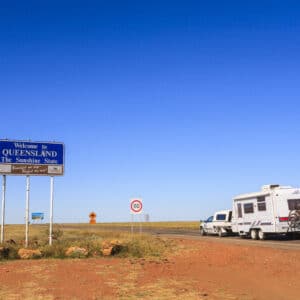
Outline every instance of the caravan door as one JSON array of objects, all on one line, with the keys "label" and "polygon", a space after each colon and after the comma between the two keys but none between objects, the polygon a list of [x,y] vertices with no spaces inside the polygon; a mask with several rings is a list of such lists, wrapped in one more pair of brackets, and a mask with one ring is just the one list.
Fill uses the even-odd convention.
[{"label": "caravan door", "polygon": [[241,229],[240,228],[243,223],[242,224],[243,219],[242,204],[238,202],[234,201],[233,215],[232,218],[232,229],[233,233],[239,233]]}]

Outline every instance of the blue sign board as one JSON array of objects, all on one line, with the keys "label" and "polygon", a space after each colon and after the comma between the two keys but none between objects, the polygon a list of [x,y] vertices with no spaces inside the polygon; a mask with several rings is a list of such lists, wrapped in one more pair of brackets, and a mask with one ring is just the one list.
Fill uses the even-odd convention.
[{"label": "blue sign board", "polygon": [[40,165],[64,165],[64,145],[61,143],[35,142],[21,141],[16,141],[0,140],[0,164],[5,164]]},{"label": "blue sign board", "polygon": [[31,216],[32,220],[43,220],[44,218],[44,213],[36,212],[37,213],[32,213]]}]

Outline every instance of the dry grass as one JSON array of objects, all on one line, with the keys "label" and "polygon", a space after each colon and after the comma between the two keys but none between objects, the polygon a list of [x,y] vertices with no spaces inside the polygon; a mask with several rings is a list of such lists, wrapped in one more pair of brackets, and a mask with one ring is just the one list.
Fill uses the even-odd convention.
[{"label": "dry grass", "polygon": [[[85,223],[81,223],[73,224],[69,223],[61,224],[54,224],[54,231],[60,230],[63,231],[63,235],[64,239],[72,239],[87,235],[91,238],[92,236],[96,237],[99,236],[104,237],[112,234],[117,238],[123,236],[130,233],[131,227],[131,223],[125,222],[123,223],[99,223],[92,225]],[[149,228],[160,229],[189,230],[198,230],[199,226],[199,221],[184,221],[180,222],[176,221],[172,222],[150,222],[134,223],[133,226],[134,232],[138,233],[142,230]],[[11,239],[21,241],[25,239],[25,225],[5,225],[5,240]],[[49,224],[31,224],[29,227],[30,240],[33,241],[37,239],[42,239],[47,240],[48,238],[46,233],[49,227]]]},{"label": "dry grass", "polygon": [[[144,228],[166,229],[183,229],[187,230],[191,229],[195,229],[195,230],[199,228],[199,221],[169,221],[167,222],[143,222],[139,223],[139,222],[134,223],[134,226],[139,227],[140,225]],[[125,222],[123,223],[100,223],[95,225],[101,227],[103,228],[110,227],[123,227],[127,228],[131,227],[131,223]]]},{"label": "dry grass", "polygon": [[[173,247],[171,243],[161,238],[155,237],[149,234],[141,234],[138,229],[132,233],[125,228],[131,223],[109,223],[92,225],[88,224],[55,224],[53,228],[53,237],[55,237],[52,247],[48,245],[49,230],[47,224],[38,224],[30,225],[29,232],[29,248],[41,250],[44,257],[64,258],[66,249],[71,246],[75,246],[82,247],[88,250],[88,256],[102,255],[101,247],[104,241],[108,241],[117,240],[121,242],[122,246],[117,256],[126,257],[161,257]],[[6,248],[9,244],[10,254],[9,258],[18,258],[17,250],[24,246],[25,225],[7,225],[5,228],[5,241],[13,240],[16,244],[5,243]],[[163,222],[158,223],[149,223],[149,225],[158,228],[181,228],[191,226],[191,222],[184,224],[180,224],[177,222]]]}]

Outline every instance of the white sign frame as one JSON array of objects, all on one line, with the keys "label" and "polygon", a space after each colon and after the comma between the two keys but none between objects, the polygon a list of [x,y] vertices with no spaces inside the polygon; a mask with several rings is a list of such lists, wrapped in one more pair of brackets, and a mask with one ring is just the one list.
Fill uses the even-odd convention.
[{"label": "white sign frame", "polygon": [[141,214],[143,210],[143,202],[141,198],[133,198],[132,200],[131,198],[130,205],[130,213],[134,215],[139,214]]}]

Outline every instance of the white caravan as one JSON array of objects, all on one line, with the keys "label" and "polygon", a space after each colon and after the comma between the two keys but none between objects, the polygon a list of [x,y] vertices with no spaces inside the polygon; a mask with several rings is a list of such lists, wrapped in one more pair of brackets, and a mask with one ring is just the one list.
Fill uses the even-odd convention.
[{"label": "white caravan", "polygon": [[265,239],[268,234],[287,234],[300,233],[300,188],[294,188],[290,186],[270,185],[265,185],[260,192],[238,195],[233,200],[232,231],[242,237],[250,236],[253,239]]}]

